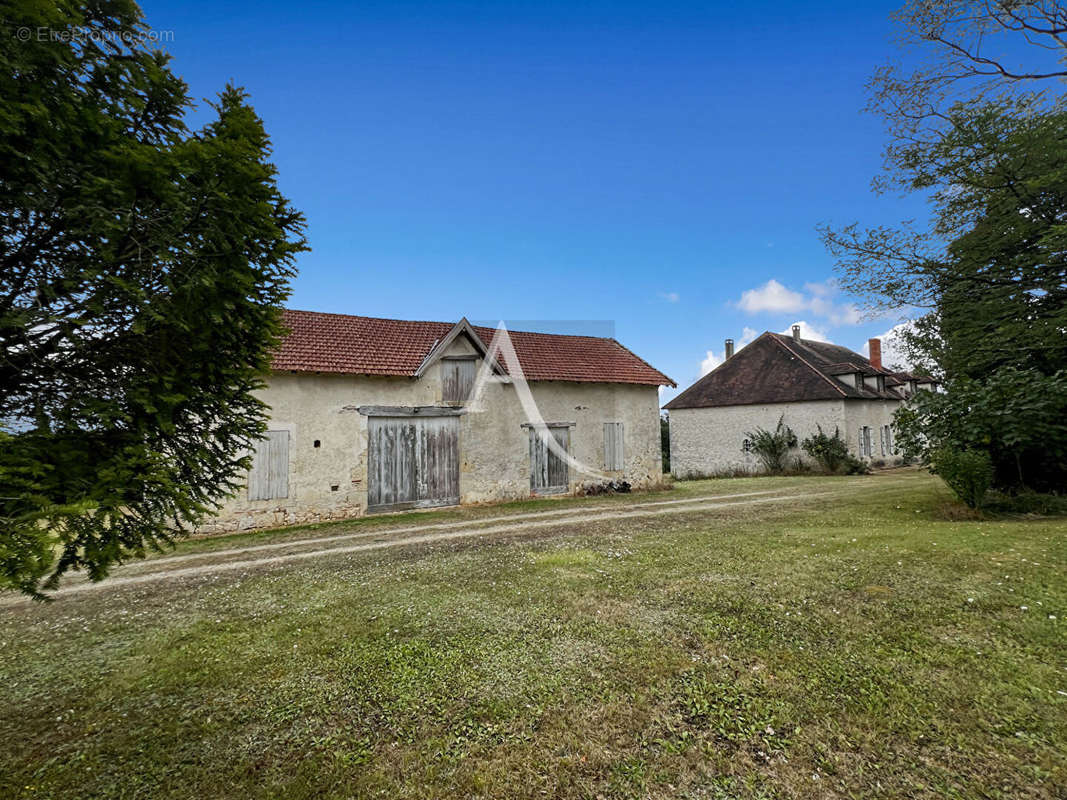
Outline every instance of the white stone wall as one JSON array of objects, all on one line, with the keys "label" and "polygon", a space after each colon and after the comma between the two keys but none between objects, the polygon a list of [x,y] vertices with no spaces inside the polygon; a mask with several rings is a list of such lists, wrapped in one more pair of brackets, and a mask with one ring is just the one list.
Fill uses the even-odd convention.
[{"label": "white stone wall", "polygon": [[[270,430],[290,431],[289,493],[286,499],[250,501],[242,488],[202,532],[234,530],[346,518],[364,514],[367,504],[367,452],[368,418],[356,410],[359,405],[424,406],[440,404],[442,395],[439,363],[419,379],[363,376],[275,373],[261,396],[271,408]],[[638,489],[662,480],[657,386],[566,382],[533,382],[529,387],[544,420],[576,423],[571,430],[571,455],[595,469],[603,469],[603,422],[624,422],[625,469],[608,475],[631,482]],[[513,383],[487,384],[480,410],[463,415],[460,423],[461,503],[470,503],[530,496],[528,431],[520,425],[527,420]],[[605,478],[570,470],[571,490]],[[468,352],[466,340],[458,341],[448,354]]]},{"label": "white stone wall", "polygon": [[[758,427],[773,431],[780,417],[795,433],[799,441],[817,432],[817,424],[830,435],[837,425],[845,436],[845,403],[841,400],[749,405],[673,410],[669,412],[672,474],[679,479],[713,475],[737,471],[756,472],[762,468],[755,454],[745,452],[742,448],[746,433]],[[809,460],[799,447],[790,455]]]},{"label": "white stone wall", "polygon": [[866,461],[884,461],[888,464],[899,464],[902,460],[899,454],[895,455],[890,453],[887,448],[883,449],[882,434],[882,426],[893,424],[893,414],[904,403],[901,401],[851,400],[845,404],[845,424],[842,429],[842,433],[849,445],[850,452],[859,457],[860,431],[863,426],[871,427],[871,435],[872,454]]},{"label": "white stone wall", "polygon": [[[742,451],[744,434],[758,427],[773,431],[780,417],[797,435],[798,442],[817,432],[818,424],[829,436],[838,428],[853,456],[860,457],[859,439],[862,426],[871,427],[872,456],[863,460],[872,461],[882,460],[889,464],[900,463],[901,457],[882,450],[882,425],[892,425],[893,414],[900,405],[901,401],[829,400],[819,401],[672,410],[670,414],[671,470],[676,478],[689,478],[741,471],[758,472],[762,467],[756,455]],[[799,448],[790,454],[810,463],[811,459]]]}]

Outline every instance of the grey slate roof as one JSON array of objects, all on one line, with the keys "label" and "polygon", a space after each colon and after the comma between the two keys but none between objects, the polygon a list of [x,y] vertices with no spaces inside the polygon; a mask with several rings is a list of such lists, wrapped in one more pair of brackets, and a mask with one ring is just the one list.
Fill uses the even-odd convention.
[{"label": "grey slate roof", "polygon": [[[868,359],[842,346],[802,339],[798,341],[787,335],[766,332],[664,406],[668,410],[677,409],[822,400],[903,400],[904,393],[896,388],[911,379],[930,380],[874,367]],[[834,376],[860,372],[867,376],[885,375],[885,391],[844,383]]]}]

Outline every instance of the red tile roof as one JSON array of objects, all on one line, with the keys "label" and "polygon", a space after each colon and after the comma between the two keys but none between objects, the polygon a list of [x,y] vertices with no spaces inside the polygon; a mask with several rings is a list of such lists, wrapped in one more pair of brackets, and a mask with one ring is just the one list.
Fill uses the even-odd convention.
[{"label": "red tile roof", "polygon": [[[272,362],[274,370],[376,375],[413,376],[435,344],[454,327],[454,323],[397,320],[293,310],[283,311],[283,322],[289,330]],[[675,386],[674,382],[611,338],[508,331],[526,379],[534,381],[604,382]],[[474,329],[487,347],[491,342],[495,329],[479,327]]]}]

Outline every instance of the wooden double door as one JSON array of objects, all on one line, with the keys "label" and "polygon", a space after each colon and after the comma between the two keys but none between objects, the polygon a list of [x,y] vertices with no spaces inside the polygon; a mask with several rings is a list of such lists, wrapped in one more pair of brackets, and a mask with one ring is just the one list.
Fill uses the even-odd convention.
[{"label": "wooden double door", "polygon": [[368,512],[452,505],[459,504],[459,416],[410,417],[398,416],[370,416],[368,420],[369,431],[368,452]]}]

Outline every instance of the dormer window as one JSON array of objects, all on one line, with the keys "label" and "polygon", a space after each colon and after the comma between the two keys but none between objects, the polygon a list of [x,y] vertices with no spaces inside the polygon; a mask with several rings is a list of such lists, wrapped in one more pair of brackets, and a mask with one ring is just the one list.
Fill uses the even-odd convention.
[{"label": "dormer window", "polygon": [[864,377],[862,372],[856,372],[855,375],[855,387],[858,389],[863,389],[864,385]]},{"label": "dormer window", "polygon": [[886,392],[886,380],[884,375],[877,375],[877,388],[879,392]]}]

